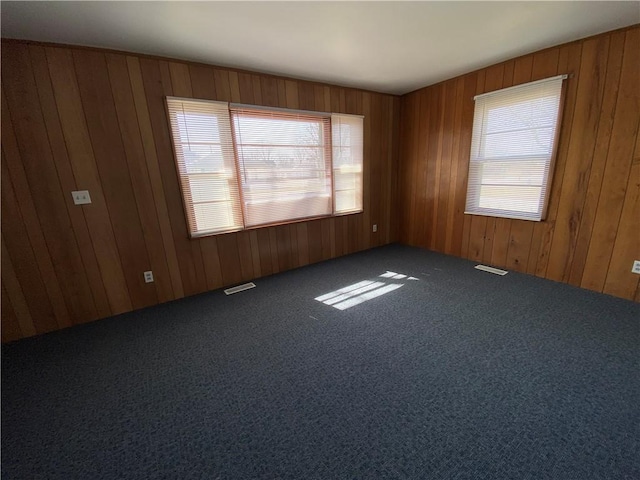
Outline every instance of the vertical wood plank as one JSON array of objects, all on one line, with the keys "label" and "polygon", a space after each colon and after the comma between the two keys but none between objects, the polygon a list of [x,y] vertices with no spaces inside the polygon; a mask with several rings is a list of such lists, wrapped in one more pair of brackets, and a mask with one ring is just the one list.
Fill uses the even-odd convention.
[{"label": "vertical wood plank", "polygon": [[193,97],[202,99],[213,100],[217,100],[217,95],[214,76],[212,68],[201,66],[190,65],[189,68],[188,77],[191,83],[191,89]]},{"label": "vertical wood plank", "polygon": [[258,241],[258,236],[256,230],[252,230],[249,232],[251,248],[254,275],[257,279],[263,275],[261,268],[260,249]]},{"label": "vertical wood plank", "polygon": [[637,222],[640,217],[640,162],[633,164],[630,174],[624,203],[607,273],[603,291],[608,294],[633,300],[635,293],[639,286],[639,277],[631,272],[629,266],[633,264],[640,252],[640,235],[638,235]]},{"label": "vertical wood plank", "polygon": [[237,241],[240,264],[240,269],[242,277],[242,281],[248,281],[255,278],[253,267],[253,262],[251,245],[249,233],[245,231],[243,232],[238,232],[236,237]]},{"label": "vertical wood plank", "polygon": [[321,230],[321,256],[322,260],[326,260],[331,258],[331,231],[330,227],[331,219],[323,219],[319,221]]},{"label": "vertical wood plank", "polygon": [[[25,337],[36,335],[37,331],[23,291],[17,276],[9,254],[5,247],[4,238],[2,238],[0,255],[2,286],[6,289],[9,300],[13,308],[22,335]],[[4,301],[2,305],[4,308]]]},{"label": "vertical wood plank", "polygon": [[280,269],[279,262],[278,249],[277,234],[276,227],[267,227],[268,234],[268,238],[269,246],[271,253],[271,266],[273,273],[279,273]]},{"label": "vertical wood plank", "polygon": [[200,239],[200,243],[207,286],[207,290],[213,290],[221,287],[225,284],[222,275],[222,268],[220,264],[220,258],[218,250],[218,245],[216,237],[213,236]]},{"label": "vertical wood plank", "polygon": [[230,92],[231,98],[231,102],[235,102],[237,103],[242,102],[242,99],[240,91],[238,72],[230,71],[228,72],[229,78]]},{"label": "vertical wood plank", "polygon": [[253,89],[253,85],[252,76],[246,73],[239,73],[238,75],[240,100],[242,103],[251,104],[255,104]]},{"label": "vertical wood plank", "polygon": [[434,162],[427,162],[430,145],[438,146],[432,137],[432,129],[430,123],[437,115],[429,115],[430,109],[434,107],[428,93],[423,91],[416,96],[416,103],[414,114],[416,128],[412,129],[412,138],[411,147],[415,152],[412,156],[412,169],[406,172],[407,181],[411,183],[411,190],[407,189],[406,193],[411,196],[407,201],[412,206],[408,213],[410,217],[405,220],[409,222],[413,218],[425,220],[413,225],[410,238],[412,244],[429,248],[430,241],[430,231],[427,227],[427,223],[432,219],[433,215],[432,207],[435,196],[423,187],[425,183],[432,179]]},{"label": "vertical wood plank", "polygon": [[487,224],[487,217],[475,215],[473,215],[471,220],[468,249],[468,259],[476,261],[483,261],[486,228]]},{"label": "vertical wood plank", "polygon": [[242,282],[242,272],[236,232],[222,235],[218,235],[216,238],[223,282],[224,286],[229,286],[238,284]]},{"label": "vertical wood plank", "polygon": [[214,77],[215,87],[217,95],[217,100],[231,102],[231,87],[229,79],[229,75],[227,70],[214,69]]},{"label": "vertical wood plank", "polygon": [[277,82],[275,78],[269,77],[261,77],[262,105],[277,107],[279,103],[278,97],[278,93]]},{"label": "vertical wood plank", "polygon": [[[371,200],[372,191],[372,171],[374,168],[374,154],[375,148],[373,146],[377,139],[372,136],[374,121],[371,114],[372,106],[372,99],[370,93],[366,92],[363,95],[363,111],[364,119],[363,123],[364,137],[365,138],[363,152],[363,214],[362,214],[365,231],[363,233],[363,248],[369,248],[371,244],[371,230],[373,210],[374,207]],[[325,239],[323,242],[323,258],[326,259],[330,257],[330,246]],[[323,235],[328,235],[328,224],[323,223]],[[320,94],[324,90],[320,87]],[[321,96],[321,101],[323,104],[323,99]]]},{"label": "vertical wood plank", "polygon": [[309,263],[316,263],[322,260],[322,232],[321,225],[319,221],[311,221],[307,223],[308,239],[308,246],[309,244],[308,253]]},{"label": "vertical wood plank", "polygon": [[277,249],[278,263],[280,271],[284,271],[293,268],[293,262],[291,253],[291,239],[288,225],[277,226],[276,229]]},{"label": "vertical wood plank", "polygon": [[473,99],[477,82],[477,74],[470,74],[465,77],[462,104],[462,114],[461,123],[458,130],[459,134],[458,173],[455,187],[456,191],[456,210],[454,214],[454,227],[452,249],[452,254],[466,257],[468,250],[468,238],[471,219],[469,215],[464,215],[466,203],[466,194],[468,179],[468,169],[469,165],[474,107]]},{"label": "vertical wood plank", "polygon": [[257,235],[259,247],[259,253],[261,265],[261,271],[263,275],[269,275],[274,273],[272,265],[272,254],[271,250],[270,243],[269,233],[267,229],[257,229]]},{"label": "vertical wood plank", "polygon": [[450,156],[450,181],[447,188],[448,192],[446,227],[444,249],[444,253],[451,254],[453,250],[454,234],[454,219],[456,214],[460,214],[456,199],[459,194],[457,187],[458,181],[458,170],[460,162],[459,155],[460,144],[462,135],[460,134],[464,99],[464,86],[465,82],[464,77],[459,77],[456,81],[454,122],[449,135],[452,139],[452,148]]},{"label": "vertical wood plank", "polygon": [[2,284],[1,289],[2,326],[1,333],[1,338],[3,343],[18,340],[26,336],[22,332],[15,312],[4,287]]},{"label": "vertical wood plank", "polygon": [[309,255],[308,225],[308,221],[304,223],[300,223],[296,225],[298,244],[298,262],[300,266],[304,266],[310,264]]}]

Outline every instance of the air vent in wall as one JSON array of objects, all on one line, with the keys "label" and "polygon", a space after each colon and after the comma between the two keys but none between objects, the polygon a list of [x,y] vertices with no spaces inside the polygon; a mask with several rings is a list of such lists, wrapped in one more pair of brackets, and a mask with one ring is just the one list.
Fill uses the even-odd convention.
[{"label": "air vent in wall", "polygon": [[504,270],[499,269],[488,266],[482,265],[476,265],[475,267],[476,269],[499,275],[503,276],[507,274],[508,272]]},{"label": "air vent in wall", "polygon": [[224,290],[224,293],[227,295],[238,293],[245,290],[251,289],[256,287],[256,285],[252,282],[251,282],[240,285],[227,289]]}]

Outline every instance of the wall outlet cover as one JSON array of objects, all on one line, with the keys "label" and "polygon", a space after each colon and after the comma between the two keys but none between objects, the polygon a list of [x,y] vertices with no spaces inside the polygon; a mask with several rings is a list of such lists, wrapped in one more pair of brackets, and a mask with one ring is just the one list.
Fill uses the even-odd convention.
[{"label": "wall outlet cover", "polygon": [[632,271],[632,273],[639,274],[640,274],[640,260],[635,260],[633,264]]},{"label": "wall outlet cover", "polygon": [[143,273],[144,277],[145,283],[150,283],[154,282],[153,274],[152,271],[147,271]]},{"label": "wall outlet cover", "polygon": [[78,205],[91,204],[91,198],[88,190],[84,190],[82,191],[71,191],[72,195],[74,203],[74,204]]}]

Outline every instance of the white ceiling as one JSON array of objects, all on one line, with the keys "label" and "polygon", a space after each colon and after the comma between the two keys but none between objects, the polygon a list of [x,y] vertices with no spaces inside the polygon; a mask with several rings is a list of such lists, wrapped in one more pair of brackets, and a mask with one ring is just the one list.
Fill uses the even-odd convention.
[{"label": "white ceiling", "polygon": [[2,37],[102,47],[233,67],[397,94],[402,94],[495,63],[547,47],[640,22],[640,1],[494,2],[107,2],[2,2]]}]

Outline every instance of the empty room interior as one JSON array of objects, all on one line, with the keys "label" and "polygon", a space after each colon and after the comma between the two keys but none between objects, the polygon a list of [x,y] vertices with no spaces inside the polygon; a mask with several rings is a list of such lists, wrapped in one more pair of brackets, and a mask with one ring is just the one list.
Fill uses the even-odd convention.
[{"label": "empty room interior", "polygon": [[2,1],[1,62],[1,296],[1,479],[474,479],[639,479],[640,467],[640,2],[22,2]]}]

